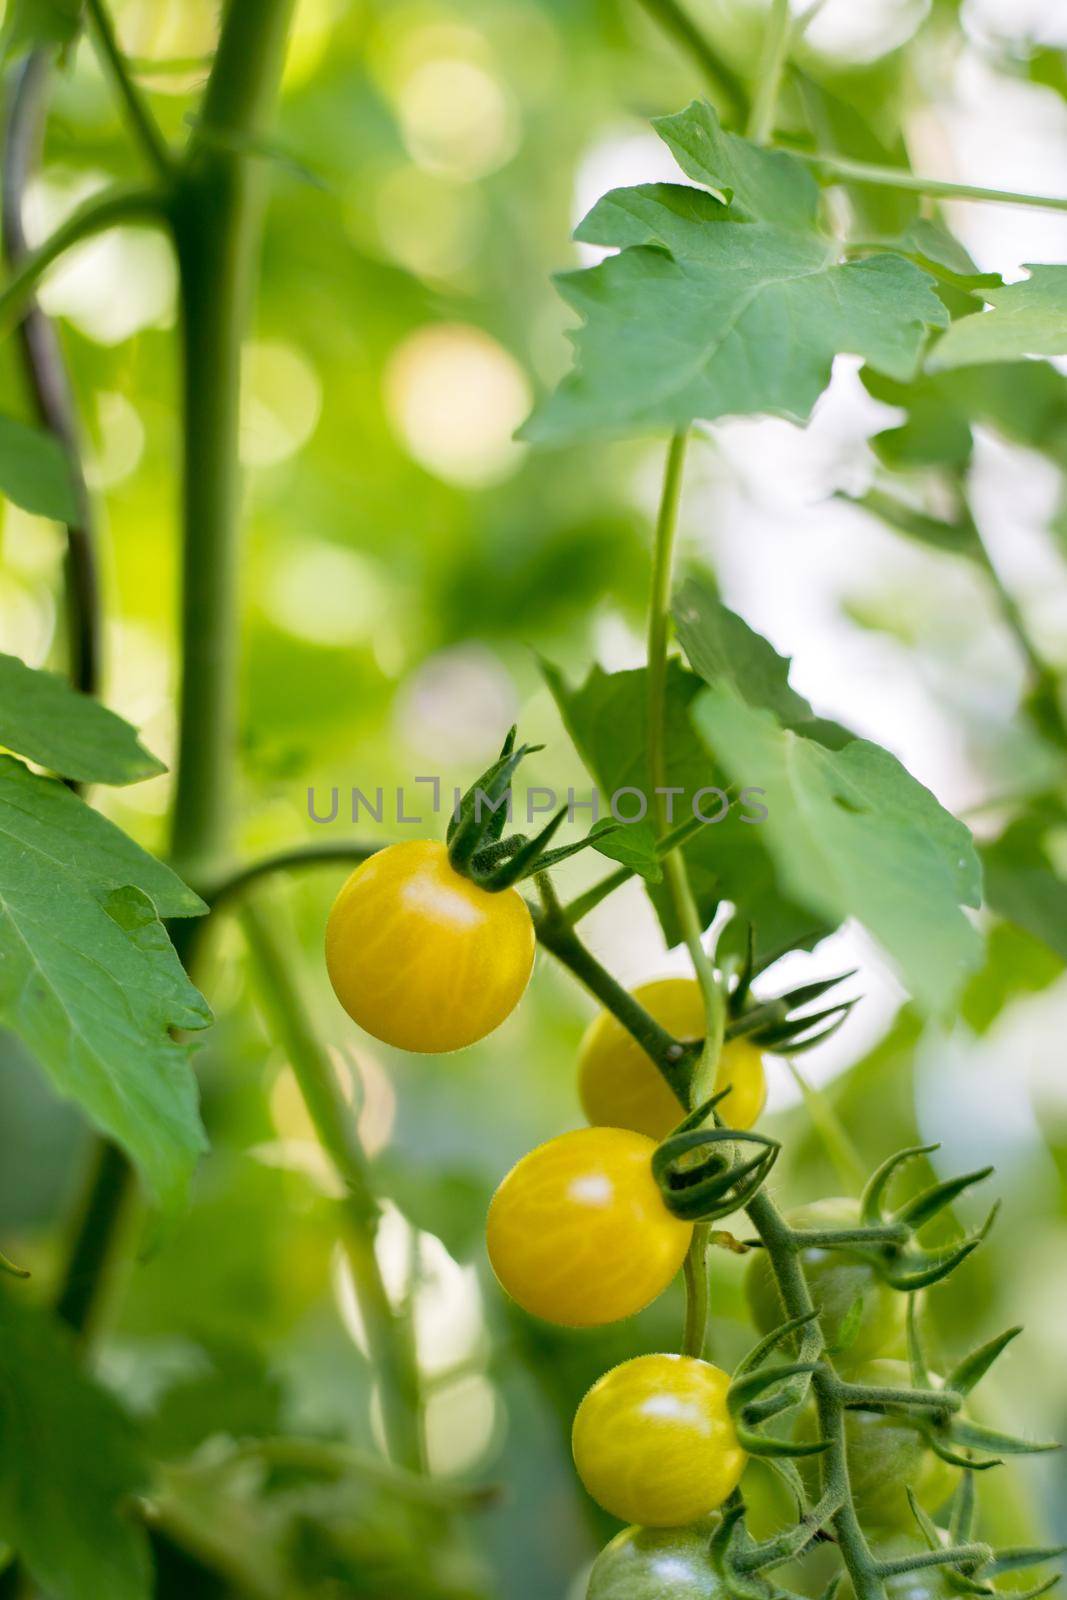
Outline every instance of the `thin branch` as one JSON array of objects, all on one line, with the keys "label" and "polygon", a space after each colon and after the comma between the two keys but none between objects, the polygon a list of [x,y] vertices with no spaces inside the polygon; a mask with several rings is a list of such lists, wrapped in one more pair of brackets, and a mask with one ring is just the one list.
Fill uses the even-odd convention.
[{"label": "thin branch", "polygon": [[174,157],[141,92],[131,77],[128,63],[118,43],[112,21],[103,0],[86,0],[86,8],[91,28],[106,68],[123,103],[129,124],[148,160],[160,177],[169,183],[174,169]]},{"label": "thin branch", "polygon": [[230,875],[203,889],[202,894],[211,911],[239,895],[263,879],[279,872],[329,865],[358,865],[386,846],[382,844],[364,844],[354,840],[297,845],[259,859],[234,870]]},{"label": "thin branch", "polygon": [[90,237],[116,226],[135,221],[161,223],[166,220],[166,200],[158,189],[122,184],[116,184],[96,193],[71,213],[40,246],[26,254],[0,294],[0,324],[21,312],[48,268],[75,245]]},{"label": "thin branch", "polygon": [[821,151],[808,151],[790,146],[779,146],[800,160],[817,168],[827,182],[859,182],[941,198],[958,199],[1067,211],[1067,197],[1044,196],[1031,193],[996,189],[931,178],[913,174],[894,167],[869,164]]},{"label": "thin branch", "polygon": [[[67,526],[66,575],[66,607],[70,680],[79,691],[93,696],[99,691],[101,668],[101,625],[94,522],[80,457],[77,422],[72,392],[56,330],[38,306],[30,301],[18,329],[23,364],[39,420],[60,442],[66,453],[77,506],[77,518]],[[4,258],[9,270],[16,270],[29,253],[21,215],[28,181],[38,164],[50,62],[47,51],[38,51],[27,57],[15,77],[7,111],[3,154],[2,237]]]}]

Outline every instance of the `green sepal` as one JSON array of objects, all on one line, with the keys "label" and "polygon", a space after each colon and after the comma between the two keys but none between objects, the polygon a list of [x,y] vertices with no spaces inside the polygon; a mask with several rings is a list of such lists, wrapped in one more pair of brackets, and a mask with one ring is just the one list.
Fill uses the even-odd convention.
[{"label": "green sepal", "polygon": [[991,1176],[995,1168],[990,1165],[984,1168],[935,1184],[908,1202],[895,1213],[895,1218],[917,1230],[952,1203],[969,1188]]},{"label": "green sepal", "polygon": [[897,1152],[884,1160],[875,1171],[865,1188],[861,1200],[861,1220],[866,1224],[874,1224],[882,1219],[881,1204],[890,1183],[899,1170],[910,1161],[935,1152],[941,1148],[939,1142],[926,1145],[913,1146]]},{"label": "green sepal", "polygon": [[964,1395],[969,1394],[985,1375],[1008,1345],[1023,1331],[1021,1326],[1015,1325],[969,1354],[950,1374],[946,1380],[948,1387]]}]

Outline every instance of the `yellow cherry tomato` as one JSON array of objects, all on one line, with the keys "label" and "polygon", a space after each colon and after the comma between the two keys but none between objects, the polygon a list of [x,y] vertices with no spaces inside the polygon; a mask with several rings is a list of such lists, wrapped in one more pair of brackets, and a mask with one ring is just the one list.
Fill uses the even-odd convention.
[{"label": "yellow cherry tomato", "polygon": [[621,1364],[600,1378],[583,1399],[574,1419],[572,1443],[576,1469],[589,1494],[606,1510],[625,1521],[649,1527],[686,1526],[721,1505],[737,1485],[746,1461],[727,1406],[729,1375],[709,1363],[687,1356],[659,1354],[639,1357]]},{"label": "yellow cherry tomato", "polygon": [[505,1177],[491,1201],[487,1225],[487,1249],[493,1269],[504,1290],[527,1312],[562,1326],[585,1327],[609,1323],[633,1315],[661,1294],[682,1266],[690,1241],[693,1225],[674,1216],[666,1207],[651,1172],[654,1142],[630,1130],[592,1127],[564,1134],[529,1152]]},{"label": "yellow cherry tomato", "polygon": [[[631,1128],[660,1142],[685,1113],[655,1065],[613,1014],[604,1010],[589,1025],[579,1050],[579,1094],[583,1109],[591,1124]],[[746,1130],[755,1123],[766,1101],[766,1087],[762,1056],[755,1046],[741,1038],[724,1045],[716,1076],[716,1092],[730,1085],[731,1092],[719,1107],[720,1114],[729,1125]],[[631,993],[670,1034],[682,1041],[698,1040],[705,1032],[705,1009],[699,984],[692,978],[668,978],[642,984]]]},{"label": "yellow cherry tomato", "polygon": [[486,1036],[508,1016],[524,993],[535,955],[535,936],[528,907],[514,888],[491,894],[451,868],[445,845],[434,841],[413,841],[393,845],[371,856],[352,873],[340,891],[328,918],[325,946],[327,968],[335,993],[349,1015],[374,1037],[410,1052],[436,1053],[458,1050]]}]

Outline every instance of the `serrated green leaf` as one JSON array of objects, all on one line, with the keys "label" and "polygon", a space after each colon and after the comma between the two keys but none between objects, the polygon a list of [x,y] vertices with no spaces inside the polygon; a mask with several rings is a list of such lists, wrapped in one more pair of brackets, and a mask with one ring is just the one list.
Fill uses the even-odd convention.
[{"label": "serrated green leaf", "polygon": [[129,1497],[147,1488],[147,1471],[132,1425],[114,1398],[83,1371],[69,1336],[52,1318],[0,1289],[0,1537],[17,1551],[38,1586],[55,1600],[86,1600],[90,1596],[113,1600],[146,1600],[152,1590],[149,1548],[145,1532],[132,1515]]},{"label": "serrated green leaf", "polygon": [[613,192],[599,201],[576,232],[581,241],[622,248],[598,266],[559,277],[559,291],[585,323],[575,334],[576,368],[520,431],[537,442],[687,425],[699,418],[768,413],[804,423],[829,380],[834,355],[848,351],[901,380],[914,374],[928,327],[944,326],[948,316],[925,273],[896,254],[840,262],[838,242],[815,227],[816,185],[803,165],[784,152],[770,152],[721,131],[711,107],[698,103],[656,125],[688,172],[715,187],[716,195],[682,185],[654,184]]},{"label": "serrated green leaf", "polygon": [[165,1209],[177,1208],[204,1142],[188,1048],[171,1038],[171,1029],[199,1029],[211,1019],[207,1005],[185,975],[159,917],[196,915],[203,905],[177,878],[56,780],[39,777],[9,756],[0,758],[0,1019],[26,1042],[60,1094],[77,1102],[94,1124],[118,1143],[140,1169],[150,1190]]},{"label": "serrated green leaf", "polygon": [[78,503],[69,459],[63,446],[53,434],[0,415],[0,492],[25,511],[64,523],[75,522],[78,516]]},{"label": "serrated green leaf", "polygon": [[771,714],[748,707],[728,687],[705,690],[693,708],[694,721],[708,748],[735,781],[764,788],[769,816],[760,831],[786,890],[801,904],[835,923],[851,916],[863,923],[898,965],[917,1001],[932,1013],[945,1013],[981,954],[981,941],[959,907],[979,905],[981,875],[971,836],[887,751],[858,738],[836,752],[779,726]]},{"label": "serrated green leaf", "polygon": [[60,675],[30,668],[16,657],[0,653],[0,744],[61,776],[82,782],[123,785],[143,780],[167,769],[140,744],[134,728],[90,696],[76,692]]},{"label": "serrated green leaf", "polygon": [[877,435],[871,443],[888,466],[963,465],[970,456],[972,423],[988,425],[1010,440],[1041,450],[1061,462],[1067,459],[1067,378],[1046,362],[1028,361],[990,364],[924,375],[905,385],[865,369],[861,377],[873,397],[908,411],[906,423]]},{"label": "serrated green leaf", "polygon": [[807,168],[786,152],[769,149],[723,129],[713,108],[707,101],[695,100],[680,113],[652,119],[652,127],[667,144],[684,174],[721,195],[737,218],[778,222],[781,226],[807,229],[815,225],[819,200],[819,186]]},{"label": "serrated green leaf", "polygon": [[[809,949],[831,930],[825,921],[795,903],[784,890],[762,842],[763,826],[740,818],[755,813],[749,806],[740,807],[736,800],[724,821],[702,828],[683,850],[702,920],[709,922],[719,900],[729,899],[753,926],[756,961],[761,963],[792,945]],[[648,796],[647,725],[647,674],[643,668],[609,675],[596,666],[579,688],[571,688],[556,669],[544,663],[545,676],[575,747],[597,784],[606,811],[609,797],[624,788],[635,788]],[[692,814],[693,799],[703,787],[726,787],[726,779],[709,759],[692,726],[689,710],[703,683],[673,658],[668,665],[665,706],[667,784],[682,790],[669,801],[675,825]],[[647,820],[624,825],[594,846],[600,853],[633,868],[645,879],[669,946],[682,938],[664,888],[653,828]],[[699,804],[707,816],[720,809],[715,797],[707,794]],[[637,807],[629,795],[620,804],[627,815]]]},{"label": "serrated green leaf", "polygon": [[782,724],[800,729],[834,748],[854,737],[845,727],[817,718],[809,702],[789,685],[790,658],[779,655],[770,643],[722,603],[708,584],[691,578],[679,588],[672,608],[677,634],[691,666],[710,685],[726,683],[750,706],[771,710]]},{"label": "serrated green leaf", "polygon": [[931,372],[997,361],[1016,361],[1027,356],[1053,356],[1067,354],[1067,266],[1026,263],[1027,279],[983,292],[992,309],[956,320],[932,349],[926,365]]}]

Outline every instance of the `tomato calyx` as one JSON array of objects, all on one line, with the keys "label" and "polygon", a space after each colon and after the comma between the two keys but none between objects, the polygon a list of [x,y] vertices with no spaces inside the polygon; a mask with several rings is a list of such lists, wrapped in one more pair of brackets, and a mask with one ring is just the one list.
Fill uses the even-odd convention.
[{"label": "tomato calyx", "polygon": [[511,813],[510,786],[517,768],[527,756],[545,748],[540,745],[515,745],[518,730],[513,724],[505,739],[499,757],[464,794],[449,824],[446,837],[450,864],[454,870],[490,892],[500,892],[566,859],[615,830],[617,824],[604,822],[595,826],[583,839],[551,851],[547,847],[569,812],[563,806],[533,838],[517,833],[504,838],[505,827]]},{"label": "tomato calyx", "polygon": [[[993,1580],[1002,1574],[1030,1569],[1060,1558],[1067,1546],[1021,1547],[999,1550],[973,1543],[977,1505],[973,1472],[965,1472],[953,1497],[947,1530],[933,1522],[909,1489],[908,1500],[926,1549],[880,1559],[876,1568],[884,1580],[926,1568],[940,1568],[948,1590],[959,1595],[988,1597],[1007,1592],[998,1589]],[[1058,1573],[1025,1590],[1010,1590],[1012,1600],[1035,1600],[1060,1582]]]},{"label": "tomato calyx", "polygon": [[725,1030],[726,1040],[744,1038],[761,1048],[792,1056],[805,1052],[826,1041],[842,1026],[860,997],[854,996],[813,1012],[803,1009],[855,975],[853,970],[826,979],[816,980],[764,1000],[754,1000],[743,977],[727,992],[728,1019]]},{"label": "tomato calyx", "polygon": [[[728,1128],[717,1123],[705,1125],[718,1104],[732,1092],[728,1085],[685,1117],[666,1139],[659,1144],[652,1159],[652,1170],[666,1206],[677,1216],[688,1221],[710,1221],[728,1215],[748,1204],[765,1182],[781,1150],[780,1142],[760,1132]],[[758,1153],[744,1157],[742,1147],[755,1147]]]}]

